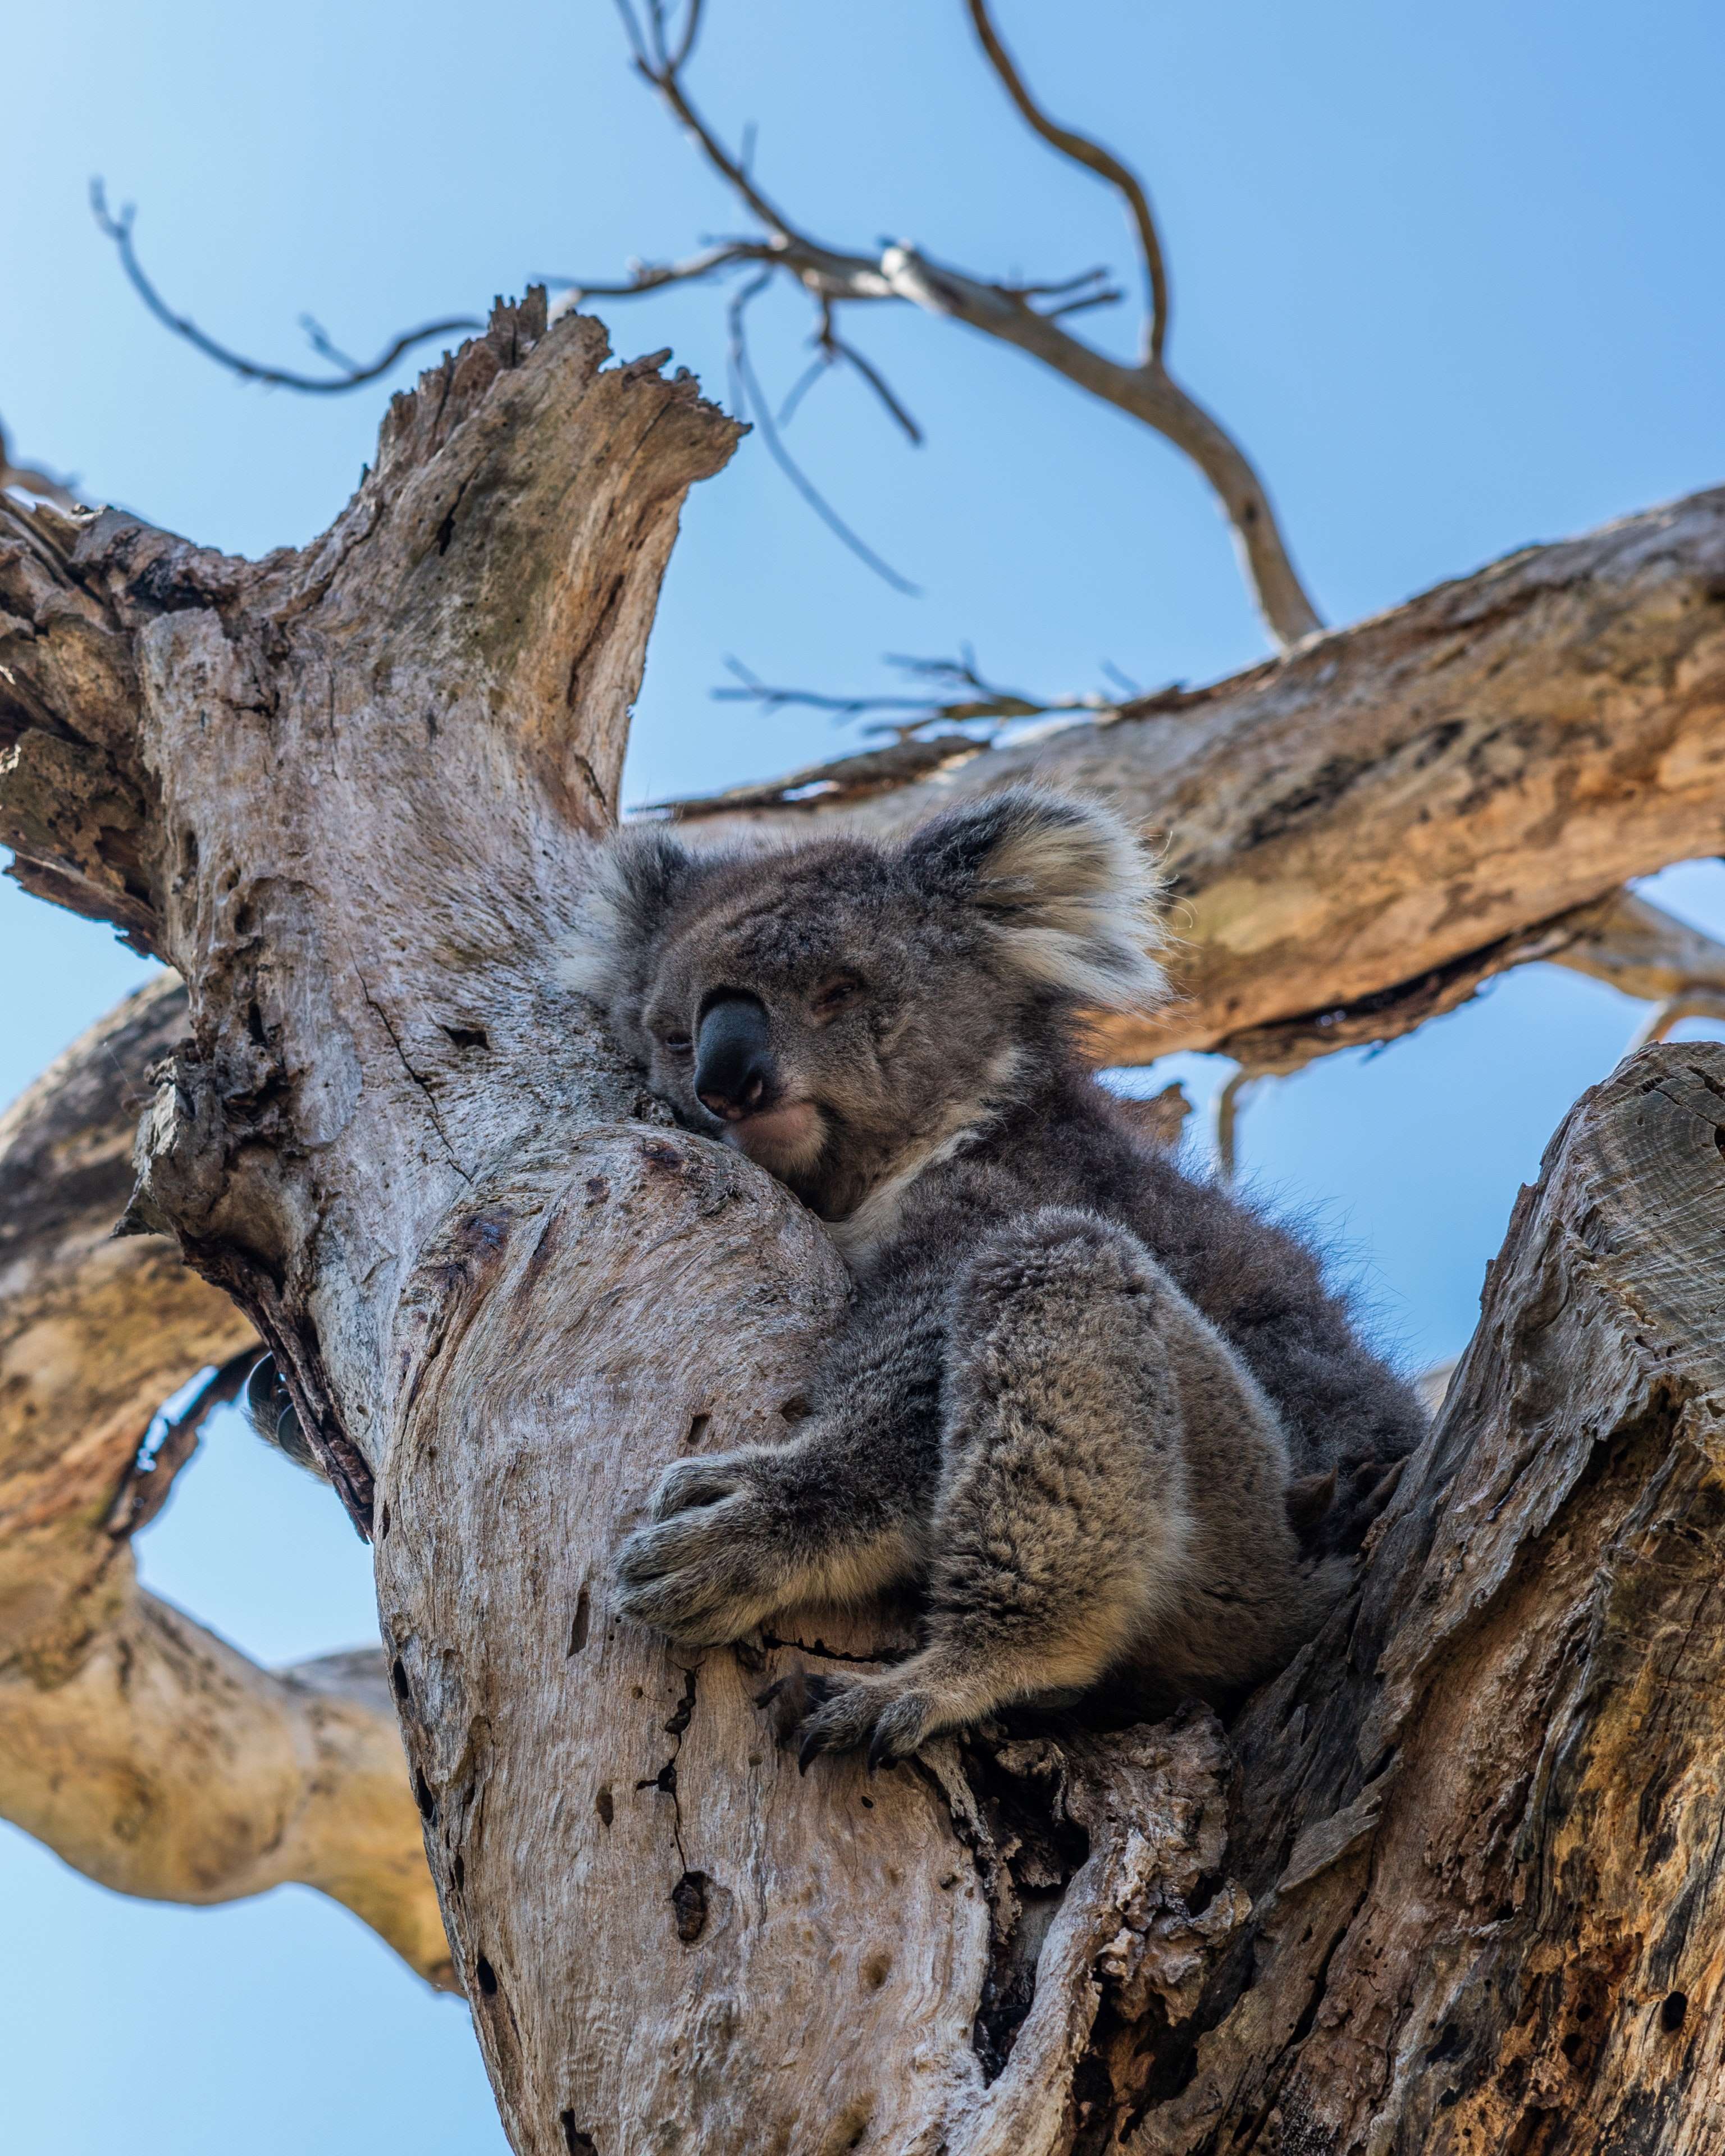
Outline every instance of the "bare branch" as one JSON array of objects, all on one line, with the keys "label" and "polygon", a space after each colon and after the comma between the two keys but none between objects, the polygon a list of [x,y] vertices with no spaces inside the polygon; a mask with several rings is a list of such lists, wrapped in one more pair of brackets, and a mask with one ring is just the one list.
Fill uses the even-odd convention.
[{"label": "bare branch", "polygon": [[[1053,121],[1034,101],[991,18],[985,0],[966,0],[972,23],[988,61],[1019,112],[1033,131],[1057,151],[1098,175],[1117,188],[1127,203],[1137,236],[1145,274],[1147,308],[1143,352],[1148,364],[1161,365],[1168,324],[1170,300],[1167,274],[1159,237],[1147,192],[1138,176],[1104,146]],[[1072,312],[1076,306],[1102,303],[1094,299],[1073,303],[1056,312]]]},{"label": "bare branch", "polygon": [[[1210,483],[1233,531],[1245,576],[1271,638],[1284,651],[1323,625],[1294,567],[1265,485],[1244,452],[1219,422],[1172,377],[1161,359],[1168,316],[1167,282],[1153,215],[1142,182],[1110,152],[1050,121],[1031,98],[979,0],[966,0],[996,72],[1038,134],[1122,190],[1132,210],[1146,264],[1147,329],[1144,357],[1135,365],[1119,362],[1067,332],[1061,318],[1119,298],[1102,270],[1050,283],[988,282],[933,261],[908,242],[886,245],[873,254],[832,248],[798,228],[757,185],[747,156],[733,155],[688,98],[681,73],[693,50],[699,11],[691,9],[674,45],[660,0],[649,6],[644,22],[629,0],[619,0],[636,65],[713,168],[767,228],[763,237],[720,244],[682,263],[638,268],[626,285],[608,286],[579,279],[557,280],[583,294],[632,297],[754,260],[793,277],[819,303],[902,300],[1010,344],[1161,434],[1189,456]],[[845,353],[885,397],[877,373],[847,347]]]},{"label": "bare branch", "polygon": [[[884,693],[831,694],[766,684],[734,657],[725,662],[741,685],[716,688],[711,693],[716,701],[752,702],[770,711],[797,707],[826,711],[842,722],[880,712],[902,715],[865,731],[909,741],[930,726],[987,726],[983,741],[991,741],[1001,727],[1015,721],[1069,714],[1101,718],[1120,711],[1121,700],[1091,692],[1042,696],[1003,686],[980,675],[973,652],[967,646],[957,658],[887,654],[886,663],[903,674],[930,684],[930,693],[917,695]],[[945,698],[932,692],[941,687],[962,692]]]},{"label": "bare branch", "polygon": [[578,304],[589,298],[629,298],[643,296],[675,284],[699,281],[740,264],[777,259],[775,249],[768,244],[753,240],[732,240],[715,244],[682,261],[658,264],[632,263],[630,280],[624,283],[588,282],[556,275],[538,275],[532,280],[567,293],[569,300],[561,304]]},{"label": "bare branch", "polygon": [[[151,315],[173,333],[239,377],[311,394],[344,393],[383,377],[410,348],[439,337],[484,326],[475,317],[446,318],[423,324],[396,336],[374,361],[366,366],[348,362],[332,377],[316,377],[254,362],[216,341],[188,317],[174,313],[141,266],[131,239],[136,211],[128,204],[116,215],[108,208],[102,180],[95,178],[90,187],[91,208],[100,228],[115,244],[124,272]],[[340,358],[316,324],[306,321],[314,347],[333,359]]]},{"label": "bare branch", "polygon": [[682,85],[681,72],[691,55],[699,28],[701,0],[691,0],[683,34],[674,52],[666,44],[665,12],[658,0],[647,0],[645,33],[635,18],[631,0],[615,0],[626,24],[638,71],[653,86],[685,131],[748,208],[775,234],[790,234],[794,228],[753,182],[747,157],[732,157],[696,110]]},{"label": "bare branch", "polygon": [[729,332],[728,357],[737,388],[734,399],[740,418],[752,410],[764,446],[800,495],[845,547],[892,588],[908,596],[921,596],[921,588],[903,577],[865,543],[838,515],[790,455],[780,437],[767,400],[754,374],[747,348],[745,320],[747,308],[770,282],[771,270],[764,270],[735,295],[727,311]]},{"label": "bare branch", "polygon": [[914,445],[921,446],[924,439],[922,430],[875,366],[865,357],[830,330],[830,312],[823,341],[827,351],[857,372]]}]

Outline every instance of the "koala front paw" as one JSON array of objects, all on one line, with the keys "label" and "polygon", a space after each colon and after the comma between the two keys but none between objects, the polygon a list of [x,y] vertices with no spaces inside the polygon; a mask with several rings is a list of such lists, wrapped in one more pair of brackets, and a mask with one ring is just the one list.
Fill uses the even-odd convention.
[{"label": "koala front paw", "polygon": [[624,1612],[688,1647],[726,1644],[750,1632],[786,1599],[790,1574],[774,1510],[762,1491],[761,1467],[749,1453],[734,1453],[675,1463],[661,1476],[649,1505],[655,1523],[635,1531],[622,1543],[613,1566]]},{"label": "koala front paw", "polygon": [[806,1681],[806,1697],[812,1704],[798,1730],[798,1767],[804,1772],[821,1752],[841,1753],[865,1746],[869,1769],[911,1756],[946,1723],[936,1694],[906,1679],[907,1666],[871,1676],[809,1676]]}]

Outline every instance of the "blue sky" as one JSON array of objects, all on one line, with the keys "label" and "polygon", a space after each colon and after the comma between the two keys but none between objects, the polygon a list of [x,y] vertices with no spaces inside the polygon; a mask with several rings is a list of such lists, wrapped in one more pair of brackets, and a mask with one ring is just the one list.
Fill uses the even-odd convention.
[{"label": "blue sky", "polygon": [[[1635,11],[1584,0],[1174,4],[1002,1],[1004,25],[1046,103],[1140,162],[1160,211],[1174,283],[1172,363],[1240,434],[1268,478],[1307,582],[1330,619],[1353,619],[1529,541],[1560,536],[1725,477],[1725,166],[1717,121],[1725,17],[1700,0]],[[173,300],[244,348],[292,360],[302,310],[362,352],[413,318],[475,310],[542,271],[599,275],[737,226],[737,213],[637,84],[608,2],[314,0],[289,13],[183,0],[172,10],[25,0],[8,23],[13,110],[0,146],[0,408],[18,450],[177,530],[247,552],[305,540],[331,521],[371,450],[383,393],[317,403],[241,387],[165,336],[132,300],[85,208],[91,173],[139,207],[139,248]],[[924,592],[907,599],[866,574],[810,520],[755,441],[691,501],[652,646],[629,776],[630,798],[696,790],[812,760],[844,739],[817,716],[764,716],[708,697],[732,654],[768,678],[840,688],[880,682],[880,654],[974,647],[993,675],[1049,689],[1095,685],[1106,660],[1147,685],[1222,674],[1262,654],[1223,529],[1190,470],[1132,424],[960,329],[886,309],[849,321],[928,432],[911,451],[853,380],[824,382],[789,438],[844,515]],[[149,2156],[413,2148],[425,2156],[501,2148],[461,2006],[425,1995],[344,1912],[300,1892],[214,1912],[124,1902],[0,1829],[0,1902],[17,1949],[0,1961],[0,2063],[11,2148],[73,2156],[119,2143]],[[1515,1193],[1567,1106],[1620,1055],[1639,1012],[1596,983],[1534,968],[1404,1044],[1336,1058],[1254,1101],[1243,1133],[1250,1178],[1321,1228],[1391,1341],[1416,1365],[1459,1348]],[[978,272],[1055,276],[1127,255],[1116,202],[1026,136],[974,56],[957,0],[877,0],[869,9],[715,0],[696,87],[732,139],[754,121],[760,177],[819,234],[863,248],[900,236]],[[140,1551],[147,1579],[259,1656],[285,1659],[365,1637],[372,1622],[366,1558],[327,1498],[223,1421]],[[144,972],[102,932],[26,900],[0,887],[0,1094],[9,1095]],[[609,310],[619,352],[674,351],[723,395],[721,303],[692,291]],[[803,365],[805,311],[786,294],[757,309],[757,367],[782,393]],[[1708,863],[1661,879],[1664,902],[1725,933],[1725,870]],[[1181,1058],[1195,1092],[1209,1095],[1226,1066]],[[1125,314],[1087,318],[1099,341],[1131,342]]]}]

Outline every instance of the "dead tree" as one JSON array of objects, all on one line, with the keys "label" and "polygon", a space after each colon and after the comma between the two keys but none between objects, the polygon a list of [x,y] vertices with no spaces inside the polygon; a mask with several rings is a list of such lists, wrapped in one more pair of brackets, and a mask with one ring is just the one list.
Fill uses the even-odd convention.
[{"label": "dead tree", "polygon": [[[1719,2066],[1713,1573],[1722,1321],[1715,1278],[1725,1060],[1715,1050],[1648,1049],[1577,1109],[1521,1205],[1440,1432],[1406,1474],[1347,1610],[1225,1733],[1206,1715],[1109,1736],[988,1733],[870,1780],[853,1761],[798,1776],[757,1697],[806,1655],[880,1652],[891,1633],[790,1625],[746,1649],[680,1657],[610,1614],[606,1557],[664,1459],[782,1431],[845,1283],[819,1227],[746,1162],[670,1125],[583,1007],[550,985],[547,948],[577,905],[583,848],[614,819],[627,712],[683,493],[728,454],[732,425],[651,364],[606,367],[603,332],[531,296],[391,405],[374,470],[322,540],[254,563],[216,555],[114,512],[0,511],[0,819],[30,889],[121,927],[184,977],[189,1038],[154,1070],[124,1225],[177,1245],[242,1318],[187,1284],[187,1360],[220,1363],[256,1331],[285,1369],[302,1423],[375,1554],[385,1657],[432,1879],[509,2134],[523,2156],[644,2148],[997,2152],[1708,2146]],[[1622,878],[1716,844],[1725,801],[1725,497],[1706,495],[1455,585],[1199,700],[946,770],[944,788],[988,788],[1031,767],[1109,793],[1178,847],[1189,963],[1168,1041],[1330,1024],[1391,1029],[1542,938],[1571,937]],[[52,1478],[89,1450],[74,1546],[130,1472],[120,1440],[172,1372],[136,1363],[28,1438]],[[47,1676],[100,1697],[103,1744],[136,1744],[123,1685],[102,1691],[110,1558]],[[919,792],[834,781],[759,818],[906,814]],[[123,1867],[48,1791],[31,1823],[100,1876]],[[200,1712],[249,1731],[250,1681],[205,1688]],[[122,1241],[81,1262],[136,1265]],[[13,1656],[7,1698],[38,1679]]]}]

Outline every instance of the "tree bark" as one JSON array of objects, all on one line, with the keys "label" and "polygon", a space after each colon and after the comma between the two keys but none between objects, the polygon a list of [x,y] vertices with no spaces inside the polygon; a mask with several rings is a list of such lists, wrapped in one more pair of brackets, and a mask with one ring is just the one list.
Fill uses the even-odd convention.
[{"label": "tree bark", "polygon": [[0,1812],[90,1876],[121,1892],[180,1902],[224,1902],[291,1880],[317,1887],[355,1910],[424,1976],[446,1985],[454,1981],[381,1656],[375,1648],[268,1671],[139,1586],[129,1537],[157,1512],[195,1442],[195,1409],[142,1466],[144,1437],[162,1402],[201,1367],[243,1365],[260,1351],[252,1328],[227,1296],[184,1268],[166,1237],[112,1238],[131,1186],[131,1152],[148,1068],[181,1040],[187,1015],[185,990],[170,976],[139,992],[67,1052],[0,1121]]},{"label": "tree bark", "polygon": [[[732,431],[682,378],[604,367],[600,331],[516,308],[391,408],[376,469],[324,541],[254,564],[221,558],[120,517],[16,516],[0,588],[19,612],[0,684],[17,745],[3,794],[33,888],[121,921],[187,978],[192,1039],[159,1073],[141,1131],[129,1226],[172,1231],[198,1270],[232,1294],[283,1365],[305,1430],[375,1548],[382,1629],[433,1878],[508,2133],[523,2156],[658,2147],[1038,2156],[1119,2147],[1391,2147],[1514,2111],[1523,2150],[1575,2108],[1598,2030],[1626,2107],[1641,2101],[1654,1948],[1601,1962],[1599,1943],[1705,1914],[1708,1805],[1692,1657],[1708,1651],[1688,1524],[1661,1540],[1668,1487],[1707,1525],[1707,1431],[1720,1315],[1705,1282],[1725,1070],[1703,1050],[1653,1050],[1578,1112],[1523,1208],[1453,1405],[1378,1538],[1362,1601],[1224,1736],[1207,1714],[1135,1732],[998,1731],[870,1780],[854,1761],[795,1775],[762,1694],[807,1658],[891,1649],[797,1619],[747,1650],[680,1657],[609,1615],[606,1557],[665,1459],[782,1432],[846,1283],[819,1225],[738,1157],[672,1127],[582,1007],[548,985],[550,949],[578,904],[585,841],[612,816],[628,707],[683,492],[724,460]],[[1197,925],[1189,1004],[1223,1039],[1287,1015],[1268,952],[1350,996],[1567,909],[1717,829],[1722,496],[1500,567],[1234,688],[1189,737],[1137,721],[1137,803],[1190,823],[1176,860]],[[1613,1835],[1632,1770],[1671,1761],[1649,1805],[1683,1823],[1635,1877]],[[1672,1959],[1707,2041],[1659,2100],[1692,2122],[1717,2049],[1701,1945]],[[1677,1674],[1634,1730],[1640,1623]],[[1083,782],[1096,734],[1047,750],[1046,773]],[[1489,2013],[1453,2003],[1466,1957],[1496,1984]],[[1324,849],[1341,832],[1386,927]],[[1596,1748],[1545,1755],[1548,1717]]]}]

